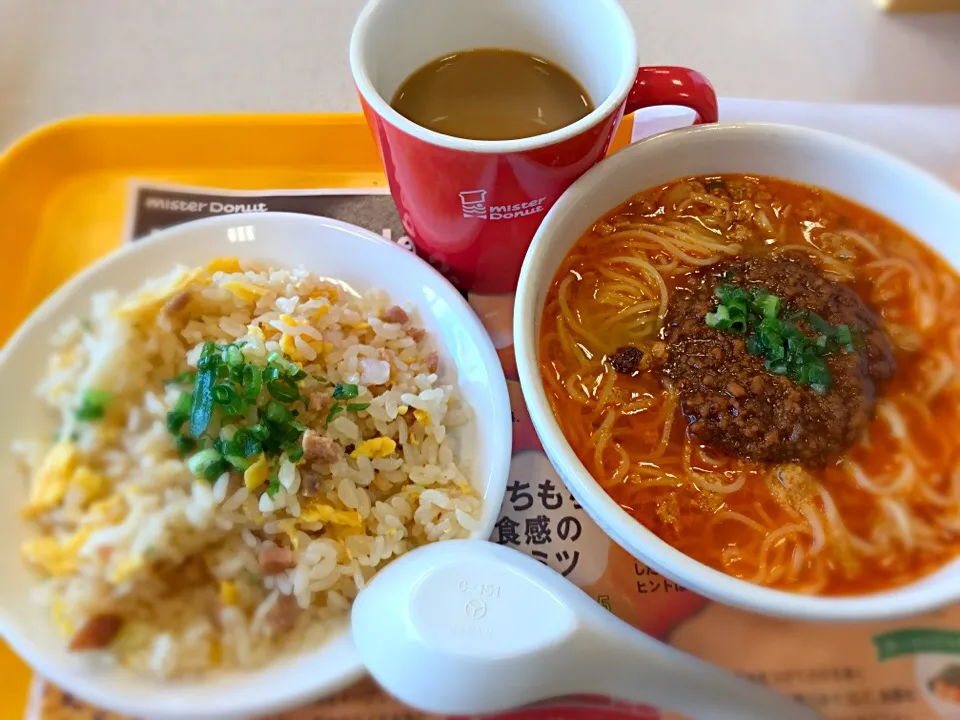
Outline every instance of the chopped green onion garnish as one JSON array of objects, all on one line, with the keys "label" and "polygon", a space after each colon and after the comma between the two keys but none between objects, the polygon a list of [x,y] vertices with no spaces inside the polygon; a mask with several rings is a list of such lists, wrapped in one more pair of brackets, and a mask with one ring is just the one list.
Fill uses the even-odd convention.
[{"label": "chopped green onion garnish", "polygon": [[359,393],[359,387],[355,384],[337,384],[334,389],[333,396],[334,399],[350,399],[358,397]]},{"label": "chopped green onion garnish", "polygon": [[854,350],[853,335],[849,326],[847,325],[840,325],[836,327],[836,334],[835,336],[838,343],[845,348],[847,352],[853,352]]},{"label": "chopped green onion garnish", "polygon": [[290,403],[295,402],[300,399],[300,394],[295,381],[290,377],[280,377],[266,382],[268,391],[275,399],[285,403]]},{"label": "chopped green onion garnish", "polygon": [[178,435],[184,423],[189,419],[189,415],[182,415],[174,411],[169,411],[166,416],[166,427],[169,433]]},{"label": "chopped green onion garnish", "polygon": [[350,403],[346,405],[346,410],[350,412],[359,412],[365,410],[370,407],[370,403]]},{"label": "chopped green onion garnish", "polygon": [[179,413],[185,415],[189,415],[192,405],[192,393],[181,393],[174,407],[173,412]]},{"label": "chopped green onion garnish", "polygon": [[788,371],[787,364],[782,361],[774,361],[768,360],[766,363],[766,368],[775,375],[786,375]]},{"label": "chopped green onion garnish", "polygon": [[245,471],[247,469],[253,464],[254,460],[253,458],[247,458],[236,455],[226,455],[225,459],[232,467],[241,472]]},{"label": "chopped green onion garnish", "polygon": [[706,323],[709,327],[723,330],[729,328],[730,322],[730,316],[729,309],[726,305],[720,304],[715,312],[706,314],[705,319]]},{"label": "chopped green onion garnish", "polygon": [[221,405],[229,404],[236,394],[231,385],[225,383],[221,383],[213,388],[212,393],[215,402]]},{"label": "chopped green onion garnish", "polygon": [[[827,392],[833,379],[822,356],[841,351],[852,352],[862,345],[862,338],[847,325],[834,326],[815,312],[804,310],[782,312],[782,299],[762,287],[748,291],[723,281],[714,288],[714,294],[719,301],[715,311],[706,314],[704,319],[709,328],[746,335],[746,349],[749,354],[763,357],[766,369],[773,374],[789,377],[795,383],[809,386],[817,393]],[[795,324],[802,323],[814,333],[811,338]],[[729,270],[724,276],[726,281],[730,279]]]},{"label": "chopped green onion garnish", "polygon": [[[262,453],[275,465],[278,457],[284,453],[295,461],[302,459],[301,437],[308,427],[295,419],[301,412],[290,405],[304,401],[297,382],[307,376],[300,366],[279,353],[271,353],[265,366],[246,361],[241,351],[242,342],[224,345],[208,342],[203,346],[195,373],[183,374],[177,378],[193,383],[192,392],[181,392],[175,407],[167,415],[167,426],[180,456],[196,451],[186,462],[193,474],[213,482],[223,473],[232,470],[242,472],[249,468]],[[268,491],[272,497],[280,488],[275,466]],[[342,391],[345,397],[357,397],[357,385],[344,385]],[[207,431],[218,412],[216,423],[222,427],[215,438]],[[255,410],[258,421],[250,427],[251,410]],[[271,398],[262,402],[264,385]]]},{"label": "chopped green onion garnish", "polygon": [[287,375],[291,377],[298,375],[301,371],[300,366],[284,357],[281,353],[275,352],[271,352],[267,359],[268,365],[273,365],[277,367]]},{"label": "chopped green onion garnish", "polygon": [[280,491],[281,487],[278,475],[278,471],[274,469],[269,479],[269,483],[266,492],[269,497],[272,498]]},{"label": "chopped green onion garnish", "polygon": [[806,320],[816,332],[827,336],[828,337],[832,337],[834,333],[834,327],[815,312],[807,311],[806,314]]},{"label": "chopped green onion garnish", "polygon": [[192,437],[197,438],[204,433],[212,417],[214,403],[213,390],[217,380],[220,358],[216,351],[216,344],[207,341],[204,346],[198,365],[198,371],[193,393],[190,422],[190,433]]},{"label": "chopped green onion garnish", "polygon": [[243,457],[249,457],[259,454],[262,449],[261,443],[255,436],[251,430],[245,429],[241,429],[236,432],[231,442],[235,452]]},{"label": "chopped green onion garnish", "polygon": [[262,424],[258,423],[250,428],[250,434],[258,441],[262,442],[268,438],[270,433],[268,428]]},{"label": "chopped green onion garnish", "polygon": [[766,293],[758,293],[753,300],[753,307],[759,311],[764,317],[775,318],[779,311],[781,303],[780,298],[774,295]]},{"label": "chopped green onion garnish", "polygon": [[313,378],[318,381],[324,383],[329,383],[329,381],[326,377],[318,375],[312,375]]},{"label": "chopped green onion garnish", "polygon": [[817,364],[812,364],[808,366],[808,381],[815,391],[823,393],[830,387],[832,380],[830,373],[822,360]]},{"label": "chopped green onion garnish", "polygon": [[213,393],[214,401],[223,409],[223,415],[227,417],[238,416],[245,414],[247,409],[247,405],[239,395],[236,390],[232,382],[221,382],[213,388]]},{"label": "chopped green onion garnish", "polygon": [[279,424],[288,422],[291,418],[290,412],[285,406],[278,402],[274,401],[270,401],[266,406],[264,413],[264,417],[270,422]]},{"label": "chopped green onion garnish", "polygon": [[340,413],[344,410],[344,406],[343,406],[338,403],[334,403],[334,405],[330,409],[327,415],[326,420],[327,425]]},{"label": "chopped green onion garnish", "polygon": [[173,409],[167,413],[166,420],[167,429],[171,434],[178,435],[184,423],[189,420],[192,401],[192,393],[181,393]]},{"label": "chopped green onion garnish", "polygon": [[113,398],[113,394],[108,391],[91,388],[84,391],[79,406],[74,413],[77,420],[84,421],[99,420],[104,416],[106,407]]},{"label": "chopped green onion garnish", "polygon": [[190,437],[182,435],[177,435],[174,439],[174,444],[179,454],[183,456],[192,451],[196,448],[196,441]]},{"label": "chopped green onion garnish", "polygon": [[215,448],[209,448],[198,452],[187,460],[187,466],[193,475],[199,478],[203,478],[209,480],[216,480],[226,469],[226,463],[222,455]]},{"label": "chopped green onion garnish", "polygon": [[223,351],[223,358],[227,365],[231,367],[238,367],[244,363],[244,356],[238,345],[232,344],[225,347]]},{"label": "chopped green onion garnish", "polygon": [[262,385],[262,372],[260,368],[251,364],[243,365],[242,371],[241,382],[244,397],[249,400],[255,400],[261,391]]}]

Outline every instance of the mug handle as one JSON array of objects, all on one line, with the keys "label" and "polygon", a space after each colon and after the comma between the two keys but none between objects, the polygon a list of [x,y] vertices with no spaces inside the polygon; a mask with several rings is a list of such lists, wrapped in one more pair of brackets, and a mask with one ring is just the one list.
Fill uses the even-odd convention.
[{"label": "mug handle", "polygon": [[639,68],[635,82],[627,97],[625,115],[642,108],[660,105],[674,105],[688,107],[697,114],[693,124],[712,123],[718,122],[718,102],[713,86],[703,74],[688,68],[673,66],[647,66]]}]

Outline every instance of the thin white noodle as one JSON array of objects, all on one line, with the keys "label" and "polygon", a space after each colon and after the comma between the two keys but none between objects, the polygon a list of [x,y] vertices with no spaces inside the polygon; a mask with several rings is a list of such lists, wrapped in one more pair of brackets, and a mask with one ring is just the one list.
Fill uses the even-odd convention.
[{"label": "thin white noodle", "polygon": [[677,398],[672,392],[667,395],[667,401],[664,413],[666,417],[663,423],[663,427],[660,440],[656,449],[650,455],[650,459],[657,459],[662,457],[668,446],[674,420],[676,414]]},{"label": "thin white noodle", "polygon": [[815,595],[820,593],[827,583],[826,562],[822,560],[813,564],[817,571],[818,576],[807,585],[796,586],[792,588],[793,592],[800,594]]},{"label": "thin white noodle", "polygon": [[944,353],[936,353],[935,355],[939,360],[932,379],[924,389],[924,398],[927,402],[933,399],[953,381],[957,373],[957,369],[954,363]]},{"label": "thin white noodle", "polygon": [[754,216],[756,222],[763,230],[771,235],[774,235],[774,229],[764,209],[760,208]]},{"label": "thin white noodle", "polygon": [[764,539],[758,554],[760,558],[760,564],[757,575],[747,581],[757,584],[765,584],[772,581],[767,576],[767,567],[768,563],[767,558],[771,548],[774,544],[789,536],[809,533],[809,529],[805,526],[797,524],[789,524],[769,533]]},{"label": "thin white noodle", "polygon": [[850,268],[830,257],[821,251],[808,245],[792,244],[777,246],[772,252],[774,254],[781,254],[792,251],[800,251],[818,258],[826,270],[828,269],[838,276],[847,280],[852,280],[855,276],[855,272]]},{"label": "thin white noodle", "polygon": [[607,331],[612,327],[623,320],[633,320],[630,316],[639,314],[646,311],[651,310],[658,306],[658,303],[651,301],[644,301],[624,308],[607,318],[600,324],[598,329],[602,332]]},{"label": "thin white noodle", "polygon": [[575,373],[564,382],[564,386],[571,397],[581,405],[585,405],[590,402],[589,396],[584,392],[581,378],[579,373]]},{"label": "thin white noodle", "polygon": [[715,466],[719,466],[723,464],[723,461],[708,454],[704,446],[698,446],[697,450],[699,457],[705,461]]},{"label": "thin white noodle", "polygon": [[881,401],[878,406],[877,410],[877,414],[886,421],[893,435],[899,440],[903,442],[908,441],[909,437],[906,424],[901,414],[891,402]]},{"label": "thin white noodle", "polygon": [[[604,417],[601,424],[593,434],[592,437],[595,443],[594,456],[595,467],[602,469],[606,466],[603,461],[603,455],[611,434],[611,429],[616,420],[618,413],[613,410],[609,410]],[[604,487],[608,487],[612,482],[605,478],[598,478],[598,482]]]},{"label": "thin white noodle", "polygon": [[647,239],[655,243],[675,257],[683,261],[689,265],[698,266],[704,266],[712,264],[716,261],[716,257],[710,256],[703,258],[693,257],[682,250],[673,240],[654,233],[639,229],[634,232],[639,236]]},{"label": "thin white noodle", "polygon": [[813,540],[810,549],[810,553],[815,555],[821,551],[827,544],[826,533],[815,509],[812,504],[808,502],[804,506],[801,511],[808,523]]},{"label": "thin white noodle", "polygon": [[791,580],[795,579],[800,574],[805,558],[805,554],[801,546],[798,544],[793,548],[792,561],[790,575]]},{"label": "thin white noodle", "polygon": [[690,441],[688,439],[684,444],[684,449],[682,455],[684,472],[691,480],[696,487],[702,491],[714,492],[721,494],[728,494],[736,492],[742,488],[746,481],[747,473],[739,473],[737,478],[731,483],[726,484],[715,482],[706,478],[692,468],[691,459],[692,450]]},{"label": "thin white noodle", "polygon": [[610,481],[614,485],[622,482],[626,477],[630,468],[630,460],[629,456],[620,445],[614,445],[614,448],[619,455],[620,461]]},{"label": "thin white noodle", "polygon": [[734,482],[727,484],[715,483],[706,479],[698,473],[691,470],[689,472],[692,482],[702,491],[714,492],[722,494],[728,494],[736,492],[742,488],[746,480],[746,474],[740,474]]},{"label": "thin white noodle", "polygon": [[937,315],[936,310],[938,303],[929,293],[919,293],[915,295],[916,315],[921,330],[926,331],[931,329],[936,321]]},{"label": "thin white noodle", "polygon": [[874,257],[878,259],[881,255],[879,251],[873,243],[868,240],[861,234],[852,230],[840,230],[836,234],[856,243]]},{"label": "thin white noodle", "polygon": [[924,483],[920,485],[920,489],[921,493],[927,501],[939,507],[949,507],[956,506],[960,507],[960,469],[953,471],[950,477],[950,486],[948,495],[941,494],[934,490],[929,486],[933,483]]},{"label": "thin white noodle", "polygon": [[915,545],[915,541],[914,534],[911,527],[911,523],[906,510],[901,503],[890,498],[885,497],[880,499],[880,504],[888,518],[890,518],[899,531],[902,540],[904,545],[907,549],[912,549]]},{"label": "thin white noodle", "polygon": [[592,347],[597,347],[601,345],[598,339],[584,327],[577,316],[570,307],[569,301],[567,297],[567,291],[573,279],[572,275],[568,274],[561,283],[558,289],[558,298],[564,318],[567,320],[568,324],[575,324],[573,329],[586,339]]},{"label": "thin white noodle", "polygon": [[674,489],[678,489],[682,487],[684,482],[676,478],[671,478],[666,476],[659,478],[652,479],[644,478],[638,478],[634,479],[633,475],[629,474],[623,481],[637,487],[647,489],[661,487],[666,487]]},{"label": "thin white noodle", "polygon": [[[688,250],[701,250],[705,248],[713,251],[730,255],[736,255],[741,251],[742,245],[738,243],[727,243],[719,242],[721,237],[698,226],[677,222],[671,222],[662,226],[648,225],[647,229],[657,227],[670,236],[675,243]],[[688,239],[693,235],[696,239],[695,243]]]},{"label": "thin white noodle", "polygon": [[761,525],[760,523],[740,513],[730,510],[726,510],[715,515],[713,519],[715,524],[719,524],[728,521],[733,521],[741,523],[749,527],[764,536],[770,529]]},{"label": "thin white noodle", "polygon": [[640,268],[658,286],[660,293],[660,308],[658,314],[661,320],[666,316],[668,307],[668,290],[664,281],[658,272],[645,260],[638,258],[633,258],[626,256],[617,256],[609,260],[610,264],[619,262]]},{"label": "thin white noodle", "polygon": [[899,456],[901,466],[898,475],[889,484],[881,486],[870,480],[859,464],[849,460],[844,463],[844,467],[853,477],[858,487],[871,494],[879,496],[887,496],[896,494],[909,489],[917,478],[916,465],[908,456]]},{"label": "thin white noodle", "polygon": [[849,531],[844,524],[832,496],[821,486],[819,494],[824,510],[824,514],[828,522],[833,528],[834,535],[840,540],[847,539],[855,549],[863,555],[874,556],[879,553],[880,549],[856,536]]},{"label": "thin white noodle", "polygon": [[893,272],[901,271],[906,273],[909,277],[909,283],[911,291],[915,293],[920,291],[920,279],[915,270],[907,261],[901,258],[891,257],[870,262],[863,267],[865,271],[880,269],[887,269],[893,271],[890,273],[884,273],[877,279],[876,283],[882,283],[891,276]]},{"label": "thin white noodle", "polygon": [[610,399],[613,394],[615,389],[616,379],[615,373],[611,372],[607,372],[602,375],[601,382],[596,394],[598,408],[604,408],[608,406]]}]

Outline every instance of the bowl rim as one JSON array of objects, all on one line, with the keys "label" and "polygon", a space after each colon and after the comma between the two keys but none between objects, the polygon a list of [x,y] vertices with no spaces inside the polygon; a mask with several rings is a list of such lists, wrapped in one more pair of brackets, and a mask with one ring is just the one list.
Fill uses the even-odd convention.
[{"label": "bowl rim", "polygon": [[[395,266],[415,263],[433,279],[431,288],[444,290],[444,298],[456,315],[460,328],[465,328],[476,345],[477,355],[492,381],[487,389],[495,411],[487,418],[475,418],[478,447],[491,458],[489,472],[479,479],[489,478],[485,491],[490,510],[485,509],[479,528],[470,533],[470,539],[487,540],[493,529],[507,484],[512,445],[509,395],[500,359],[481,322],[461,292],[430,265],[411,252],[366,229],[336,219],[291,212],[242,213],[198,219],[160,230],[148,237],[120,247],[86,266],[55,289],[24,319],[0,349],[0,373],[18,352],[35,326],[57,314],[70,313],[65,308],[78,294],[88,298],[97,291],[87,285],[93,284],[129,256],[147,252],[162,244],[176,246],[186,234],[250,224],[266,231],[268,225],[300,225],[300,229],[329,228],[346,236],[354,236],[380,249],[374,251],[396,256]],[[343,627],[335,630],[316,647],[278,659],[284,666],[320,661],[323,653],[336,644],[344,662],[334,671],[325,673],[317,686],[294,685],[291,689],[279,682],[273,694],[223,698],[210,708],[191,708],[191,717],[232,719],[279,711],[337,692],[366,674],[354,647],[348,614]],[[99,667],[81,676],[60,665],[50,665],[46,647],[18,629],[15,615],[0,607],[0,636],[22,660],[59,686],[93,703],[125,714],[155,718],[183,717],[180,703],[158,708],[148,700],[112,697],[101,689],[102,671]],[[277,665],[276,659],[258,668],[229,670],[227,676],[249,677]],[[259,251],[240,245],[235,253],[239,257],[269,256],[269,246]],[[167,692],[176,693],[177,680],[143,679],[168,688]],[[138,285],[161,274],[149,271],[137,280]],[[431,315],[431,307],[416,306],[421,315]],[[180,261],[167,249],[171,268]],[[370,279],[368,287],[377,288],[376,278]],[[192,681],[202,685],[202,677]]]},{"label": "bowl rim", "polygon": [[[758,586],[704,565],[671,546],[633,518],[610,497],[581,462],[567,442],[551,410],[539,376],[537,328],[543,308],[536,295],[551,283],[558,267],[546,264],[545,253],[580,197],[603,188],[607,175],[615,169],[643,161],[643,156],[655,148],[681,145],[693,136],[718,141],[733,134],[749,138],[818,144],[839,155],[854,156],[884,165],[891,173],[927,187],[960,207],[960,194],[940,179],[918,167],[881,149],[828,132],[778,123],[718,123],[665,131],[630,145],[592,167],[566,191],[545,216],[527,252],[521,270],[513,318],[515,350],[520,383],[529,414],[549,459],[592,519],[621,547],[665,576],[714,601],[768,615],[795,619],[829,621],[854,621],[898,618],[933,610],[960,598],[960,587],[953,587],[949,581],[935,581],[920,594],[914,588],[940,571],[900,587],[869,594],[846,596],[810,596]],[[789,180],[789,172],[780,176]]]}]

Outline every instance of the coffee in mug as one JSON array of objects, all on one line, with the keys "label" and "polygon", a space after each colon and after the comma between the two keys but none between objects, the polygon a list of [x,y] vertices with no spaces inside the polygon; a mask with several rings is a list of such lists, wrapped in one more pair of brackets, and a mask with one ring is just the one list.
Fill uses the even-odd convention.
[{"label": "coffee in mug", "polygon": [[416,70],[401,85],[390,103],[395,110],[421,127],[450,136],[476,140],[506,140],[532,137],[563,128],[588,115],[595,108],[586,90],[570,73],[555,63],[522,51],[493,48],[480,48],[445,55]]}]

